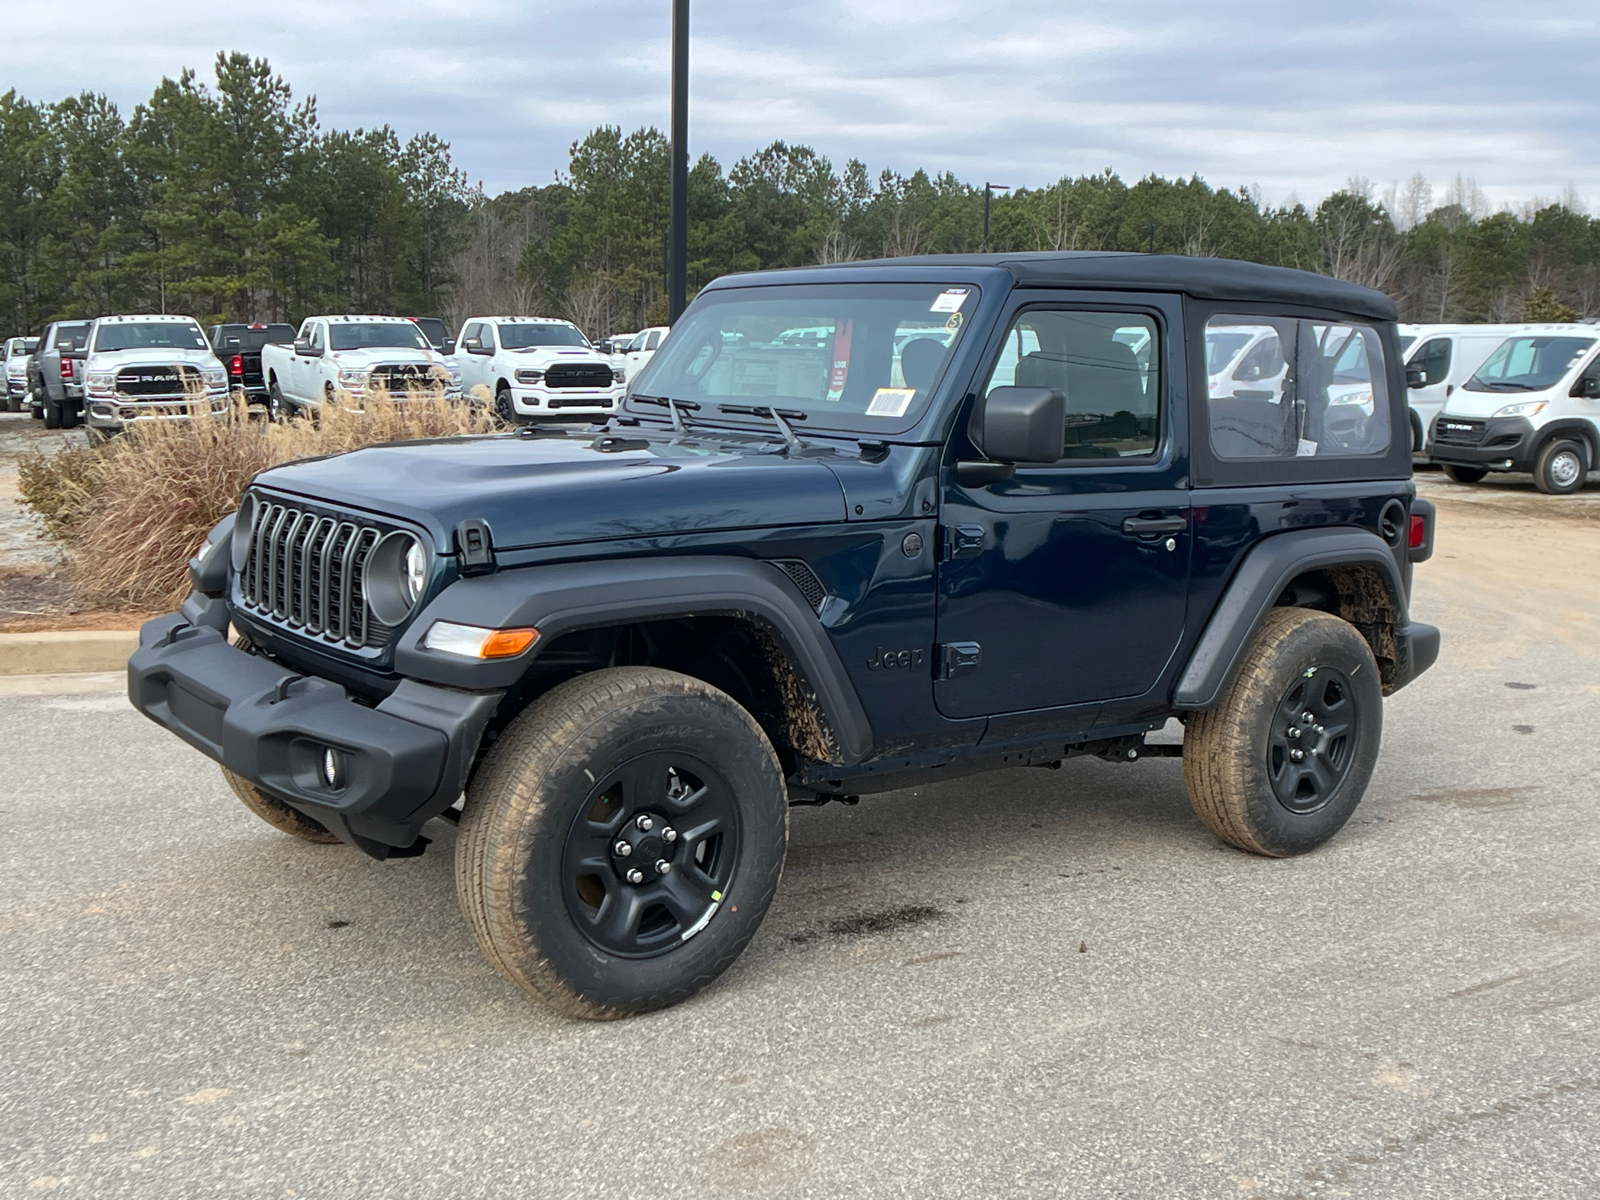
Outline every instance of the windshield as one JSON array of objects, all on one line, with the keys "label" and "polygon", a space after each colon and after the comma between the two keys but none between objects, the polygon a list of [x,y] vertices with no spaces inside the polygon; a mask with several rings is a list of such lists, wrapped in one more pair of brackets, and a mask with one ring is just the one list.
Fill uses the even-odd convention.
[{"label": "windshield", "polygon": [[1509,339],[1500,345],[1465,386],[1467,390],[1493,392],[1519,392],[1544,390],[1557,384],[1595,344],[1591,338],[1551,336],[1529,336]]},{"label": "windshield", "polygon": [[95,337],[94,351],[109,352],[145,348],[171,348],[191,350],[205,350],[210,348],[198,324],[170,322],[162,322],[106,324],[99,327]]},{"label": "windshield", "polygon": [[411,321],[378,323],[334,323],[329,325],[332,350],[339,351],[372,348],[393,348],[426,349],[427,344],[420,330]]},{"label": "windshield", "polygon": [[551,346],[570,346],[588,348],[590,344],[579,329],[569,325],[555,323],[541,324],[518,323],[497,325],[500,343],[505,350],[517,350]]},{"label": "windshield", "polygon": [[830,284],[733,288],[702,293],[634,382],[628,405],[634,412],[652,412],[639,398],[672,399],[705,418],[729,414],[762,419],[756,408],[776,407],[787,420],[877,434],[906,429],[921,415],[979,298],[971,285],[834,283]]},{"label": "windshield", "polygon": [[1208,375],[1215,374],[1224,368],[1250,339],[1252,335],[1247,333],[1213,333],[1208,331],[1206,338],[1206,370]]}]

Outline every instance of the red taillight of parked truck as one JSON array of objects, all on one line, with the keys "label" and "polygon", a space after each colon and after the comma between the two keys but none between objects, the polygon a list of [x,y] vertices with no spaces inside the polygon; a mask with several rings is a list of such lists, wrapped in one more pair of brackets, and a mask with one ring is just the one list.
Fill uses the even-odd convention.
[{"label": "red taillight of parked truck", "polygon": [[59,362],[61,377],[65,380],[70,381],[74,379],[74,369],[73,360],[62,357]]},{"label": "red taillight of parked truck", "polygon": [[237,354],[232,356],[230,364],[230,374],[237,377],[241,377],[244,373],[244,369],[242,356]]}]

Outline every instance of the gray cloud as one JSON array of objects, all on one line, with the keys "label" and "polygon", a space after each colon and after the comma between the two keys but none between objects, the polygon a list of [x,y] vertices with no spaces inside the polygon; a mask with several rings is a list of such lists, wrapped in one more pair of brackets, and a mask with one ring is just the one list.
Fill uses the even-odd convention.
[{"label": "gray cloud", "polygon": [[[701,0],[694,13],[691,149],[731,161],[776,138],[808,143],[840,163],[853,155],[878,168],[951,170],[965,180],[1030,185],[1110,166],[1128,177],[1198,173],[1217,186],[1259,186],[1269,200],[1315,199],[1359,174],[1385,185],[1420,169],[1440,185],[1459,172],[1474,176],[1496,203],[1557,194],[1568,184],[1600,201],[1600,92],[1592,82],[1600,52],[1600,19],[1571,4],[1483,1],[1293,5],[1246,0],[1128,5],[1029,0],[978,4],[940,0],[812,1],[794,6]],[[665,0],[602,0],[580,6],[495,0],[281,1],[248,17],[216,4],[78,1],[69,25],[93,33],[80,42],[18,0],[3,0],[8,85],[37,100],[86,89],[106,91],[126,109],[147,96],[159,77],[193,65],[205,75],[218,48],[266,56],[300,93],[316,93],[324,126],[393,125],[403,134],[430,128],[452,143],[457,161],[492,192],[549,181],[565,164],[567,145],[599,123],[667,126],[668,6]],[[109,55],[62,51],[94,45],[115,47]]]}]

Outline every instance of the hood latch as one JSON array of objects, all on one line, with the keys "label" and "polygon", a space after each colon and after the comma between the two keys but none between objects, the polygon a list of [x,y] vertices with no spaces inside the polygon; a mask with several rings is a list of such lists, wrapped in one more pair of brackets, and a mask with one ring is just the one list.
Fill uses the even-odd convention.
[{"label": "hood latch", "polygon": [[486,521],[476,518],[470,518],[460,522],[455,529],[456,554],[458,571],[464,576],[493,572],[496,568],[491,529]]}]

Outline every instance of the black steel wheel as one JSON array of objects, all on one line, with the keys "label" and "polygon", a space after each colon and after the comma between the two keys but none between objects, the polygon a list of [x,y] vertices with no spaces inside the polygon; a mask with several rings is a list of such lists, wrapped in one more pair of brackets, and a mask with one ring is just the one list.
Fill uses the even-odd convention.
[{"label": "black steel wheel", "polygon": [[1217,706],[1192,717],[1186,726],[1183,758],[1186,783],[1197,815],[1218,837],[1244,850],[1273,857],[1305,853],[1327,842],[1346,822],[1362,799],[1380,750],[1382,722],[1382,684],[1372,650],[1355,626],[1333,615],[1303,608],[1277,608],[1268,612]]},{"label": "black steel wheel", "polygon": [[644,958],[668,952],[703,928],[718,909],[730,885],[743,823],[739,806],[727,780],[710,763],[689,754],[656,751],[626,763],[596,785],[568,831],[563,858],[562,885],[568,913],[585,937],[606,953],[626,958]]},{"label": "black steel wheel", "polygon": [[610,1019],[676,1004],[715,980],[736,958],[760,925],[781,877],[787,834],[787,794],[779,762],[761,726],[727,694],[695,678],[654,668],[630,667],[589,672],[551,690],[505,727],[469,787],[456,850],[456,881],[462,907],[487,958],[505,977],[568,1016]]}]

